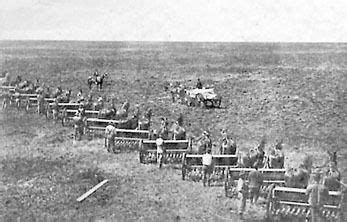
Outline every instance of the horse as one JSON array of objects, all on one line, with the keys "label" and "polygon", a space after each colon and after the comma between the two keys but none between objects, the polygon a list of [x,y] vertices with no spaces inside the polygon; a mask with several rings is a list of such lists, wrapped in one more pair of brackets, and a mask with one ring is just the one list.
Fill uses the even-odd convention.
[{"label": "horse", "polygon": [[53,92],[52,97],[52,98],[56,98],[62,95],[63,91],[61,88],[62,87],[57,87],[55,91]]},{"label": "horse", "polygon": [[96,102],[92,103],[92,108],[94,111],[98,111],[104,108],[104,101],[102,99],[98,99]]},{"label": "horse", "polygon": [[299,166],[298,168],[290,168],[286,170],[285,177],[285,186],[287,187],[300,188],[306,188],[308,184],[310,177],[312,169],[312,159],[310,156],[306,155],[303,160],[303,161]]},{"label": "horse", "polygon": [[140,118],[138,122],[138,126],[137,129],[140,130],[149,130],[150,128],[152,112],[152,109],[148,109],[146,113]]},{"label": "horse", "polygon": [[0,85],[8,85],[10,82],[10,77],[8,72],[6,72],[4,77],[0,78]]},{"label": "horse", "polygon": [[116,115],[116,109],[113,105],[111,108],[103,108],[99,110],[98,114],[98,118],[101,119],[115,119]]},{"label": "horse", "polygon": [[221,144],[220,150],[220,154],[225,155],[231,155],[236,154],[236,149],[237,149],[235,141],[233,140],[229,137],[226,137],[222,139]]},{"label": "horse", "polygon": [[130,107],[130,103],[127,101],[126,101],[119,110],[116,111],[116,119],[124,119],[128,117],[128,112]]},{"label": "horse", "polygon": [[185,140],[186,138],[186,132],[185,128],[176,123],[175,122],[172,126],[170,131],[173,133],[173,138],[171,139],[176,140]]},{"label": "horse", "polygon": [[132,117],[129,119],[123,120],[122,119],[118,125],[118,128],[125,129],[136,129],[138,127],[139,115],[139,107],[136,107],[136,110]]},{"label": "horse", "polygon": [[252,167],[262,168],[264,165],[264,150],[263,152],[262,148],[258,147],[257,149],[251,148],[248,152],[244,153],[239,153],[238,160],[238,164],[237,162],[238,167],[245,168],[254,168]]},{"label": "horse", "polygon": [[104,79],[106,78],[108,74],[107,73],[103,73],[105,74],[97,75],[95,79],[95,83],[97,86],[100,92],[101,89],[102,91],[102,87]]}]

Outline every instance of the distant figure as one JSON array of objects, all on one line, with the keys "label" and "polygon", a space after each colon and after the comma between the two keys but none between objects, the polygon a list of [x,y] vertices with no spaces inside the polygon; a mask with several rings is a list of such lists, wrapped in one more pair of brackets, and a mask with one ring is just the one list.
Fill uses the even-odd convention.
[{"label": "distant figure", "polygon": [[211,149],[207,149],[205,155],[204,153],[202,158],[203,168],[203,185],[205,188],[206,184],[206,179],[209,187],[210,185],[210,177],[213,171],[213,169]]},{"label": "distant figure", "polygon": [[159,168],[161,168],[163,163],[165,160],[165,152],[163,136],[162,134],[159,134],[159,138],[157,140],[156,138],[157,152],[157,162],[159,166]]},{"label": "distant figure", "polygon": [[256,204],[259,197],[260,189],[263,183],[263,177],[261,173],[259,172],[257,167],[254,168],[256,169],[250,172],[248,177],[249,185],[249,193],[250,203],[252,204]]},{"label": "distant figure", "polygon": [[241,218],[243,217],[243,213],[244,213],[246,207],[246,203],[248,191],[248,186],[246,182],[246,173],[243,171],[241,171],[239,175],[239,179],[237,185],[237,191],[236,189],[238,196],[239,201],[238,208],[238,212]]},{"label": "distant figure", "polygon": [[313,175],[312,173],[313,184],[309,184],[306,190],[306,195],[309,195],[308,201],[310,205],[311,215],[311,221],[313,222],[322,221],[320,220],[324,218],[323,217],[321,213],[321,207],[325,204],[326,200],[326,199],[329,195],[329,192],[326,186],[320,182],[321,177],[319,173],[314,173]]},{"label": "distant figure", "polygon": [[202,89],[203,87],[203,86],[199,78],[198,78],[196,86],[197,89]]},{"label": "distant figure", "polygon": [[81,89],[80,89],[77,95],[77,103],[82,103],[80,102],[84,101],[84,99],[83,94]]}]

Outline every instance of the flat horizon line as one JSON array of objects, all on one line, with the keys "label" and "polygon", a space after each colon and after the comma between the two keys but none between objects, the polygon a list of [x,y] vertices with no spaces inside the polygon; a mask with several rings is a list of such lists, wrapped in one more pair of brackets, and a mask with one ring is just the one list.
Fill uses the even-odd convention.
[{"label": "flat horizon line", "polygon": [[268,43],[272,44],[276,43],[277,44],[296,44],[300,43],[307,44],[346,44],[347,42],[321,41],[322,42],[316,41],[318,42],[312,41],[313,42],[303,41],[296,41],[298,42],[290,41],[170,41],[148,40],[61,40],[41,39],[0,39],[0,42],[97,42],[111,42],[124,42],[145,43],[259,43],[264,44]]}]

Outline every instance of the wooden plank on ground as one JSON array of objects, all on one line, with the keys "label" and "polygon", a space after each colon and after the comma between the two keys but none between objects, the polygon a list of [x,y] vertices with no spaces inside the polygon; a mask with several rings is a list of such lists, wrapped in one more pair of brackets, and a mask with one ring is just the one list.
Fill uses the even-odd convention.
[{"label": "wooden plank on ground", "polygon": [[106,180],[104,180],[95,186],[87,192],[78,198],[77,201],[80,202],[82,201],[93,193],[102,186],[106,183],[108,182],[107,178]]}]

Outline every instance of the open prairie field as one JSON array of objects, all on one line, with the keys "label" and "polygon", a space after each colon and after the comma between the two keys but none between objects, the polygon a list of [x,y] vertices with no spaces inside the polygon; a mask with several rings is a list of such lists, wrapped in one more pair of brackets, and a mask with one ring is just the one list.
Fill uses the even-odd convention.
[{"label": "open prairie field", "polygon": [[[142,109],[149,107],[153,108],[154,127],[158,126],[160,116],[165,116],[172,120],[176,119],[180,113],[184,114],[184,123],[189,134],[197,136],[205,129],[210,130],[213,141],[218,141],[221,128],[228,128],[236,139],[239,149],[245,150],[258,144],[264,135],[267,139],[266,149],[273,147],[276,139],[283,139],[287,165],[292,166],[300,162],[300,154],[307,153],[313,155],[314,165],[321,165],[327,157],[325,150],[338,150],[338,165],[343,176],[347,177],[347,92],[347,44],[213,43],[90,42],[0,41],[0,72],[7,71],[15,78],[19,74],[25,79],[38,78],[51,87],[71,88],[76,95],[78,88],[87,92],[87,76],[95,70],[109,73],[104,90],[95,94],[115,96],[119,104],[128,98],[132,107],[138,103]],[[106,151],[102,140],[72,142],[71,136],[73,129],[63,127],[35,114],[29,114],[11,109],[0,112],[0,220],[11,221],[20,218],[24,221],[32,221],[36,218],[52,218],[68,220],[117,221],[228,221],[236,221],[236,201],[224,197],[223,187],[206,188],[199,184],[181,180],[180,170],[168,167],[160,170],[156,166],[139,164],[137,152],[124,152],[120,154],[111,154]],[[221,109],[205,109],[172,103],[170,94],[164,90],[165,82],[177,81],[194,86],[197,78],[201,79],[204,85],[210,85],[223,96]],[[264,205],[248,208],[245,217],[246,221],[262,221],[264,217]],[[80,204],[75,201],[78,197],[105,178],[111,181]]]}]

